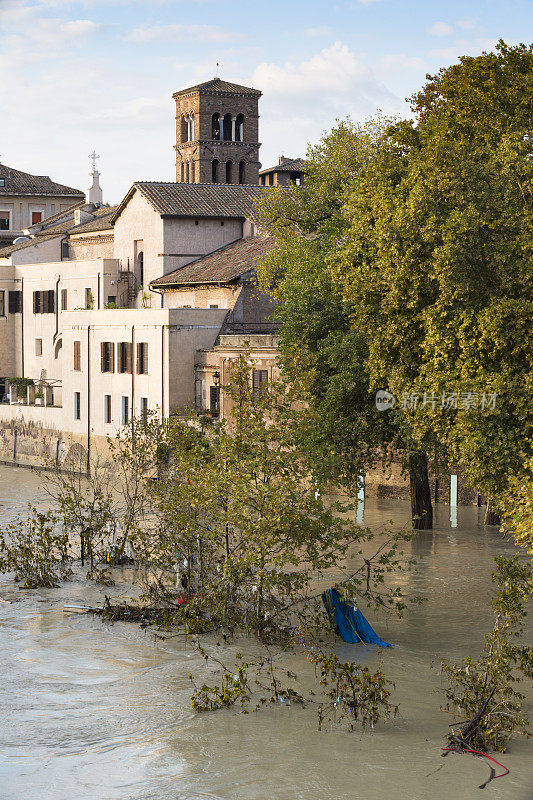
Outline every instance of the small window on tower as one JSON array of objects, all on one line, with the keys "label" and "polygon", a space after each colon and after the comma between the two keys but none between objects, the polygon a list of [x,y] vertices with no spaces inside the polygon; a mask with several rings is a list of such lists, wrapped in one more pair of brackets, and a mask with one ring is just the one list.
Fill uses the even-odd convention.
[{"label": "small window on tower", "polygon": [[10,230],[10,211],[0,211],[0,230]]},{"label": "small window on tower", "polygon": [[41,211],[32,211],[31,214],[31,225],[35,225],[40,223],[42,220],[43,216],[43,212]]}]

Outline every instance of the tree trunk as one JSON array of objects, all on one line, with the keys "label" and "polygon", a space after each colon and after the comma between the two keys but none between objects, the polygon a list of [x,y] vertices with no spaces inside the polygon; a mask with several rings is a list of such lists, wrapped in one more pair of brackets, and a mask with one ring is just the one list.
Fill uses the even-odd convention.
[{"label": "tree trunk", "polygon": [[410,495],[413,526],[415,530],[428,529],[433,529],[433,513],[429,483],[427,458],[424,452],[416,452],[409,455],[408,465],[410,481]]},{"label": "tree trunk", "polygon": [[487,500],[487,502],[484,521],[484,525],[495,525],[499,526],[501,523],[501,518],[499,514],[492,508],[490,501]]}]

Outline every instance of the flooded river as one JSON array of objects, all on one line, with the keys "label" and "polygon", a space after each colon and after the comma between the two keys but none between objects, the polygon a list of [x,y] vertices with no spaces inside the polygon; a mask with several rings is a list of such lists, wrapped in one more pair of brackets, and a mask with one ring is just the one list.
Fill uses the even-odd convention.
[{"label": "flooded river", "polygon": [[[14,602],[0,605],[0,800],[339,800],[440,800],[477,798],[489,771],[485,763],[467,755],[441,758],[440,751],[451,718],[439,710],[439,672],[429,666],[439,653],[457,657],[476,653],[491,621],[487,605],[492,557],[514,551],[497,530],[483,528],[479,509],[461,508],[451,528],[449,507],[437,506],[435,531],[420,534],[411,546],[414,553],[422,556],[418,572],[402,579],[413,595],[424,594],[429,600],[400,621],[371,617],[377,632],[396,646],[383,654],[383,669],[396,683],[395,702],[400,702],[400,718],[369,733],[318,732],[313,710],[281,706],[245,716],[224,712],[195,716],[190,709],[188,672],[204,675],[203,663],[193,649],[175,639],[157,643],[152,635],[124,622],[110,626],[86,615],[64,613],[65,603],[101,603],[104,590],[76,580],[56,590],[20,590],[5,576],[0,576],[0,598]],[[492,782],[484,792],[493,798],[533,799],[533,745],[521,739],[500,759],[512,770],[509,776]],[[41,476],[25,470],[0,467],[0,519],[3,523],[42,494]],[[368,501],[364,511],[364,524],[374,526],[392,518],[397,525],[408,523],[408,505],[390,501]],[[338,653],[374,666],[377,656],[372,648],[338,645]],[[114,593],[130,596],[126,585]],[[295,658],[292,665],[297,672],[303,665]]]}]

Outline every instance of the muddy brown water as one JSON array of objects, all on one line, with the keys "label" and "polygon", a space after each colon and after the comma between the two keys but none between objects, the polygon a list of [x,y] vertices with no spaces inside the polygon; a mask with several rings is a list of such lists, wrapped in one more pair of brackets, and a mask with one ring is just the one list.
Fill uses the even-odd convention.
[{"label": "muddy brown water", "polygon": [[[439,653],[455,657],[476,653],[490,622],[487,600],[493,556],[513,553],[513,548],[495,528],[483,529],[481,510],[461,507],[451,527],[449,507],[437,506],[434,532],[421,532],[411,545],[414,555],[422,556],[417,573],[397,579],[412,595],[425,594],[428,603],[409,611],[402,621],[371,616],[377,632],[396,646],[382,654],[384,671],[396,682],[395,701],[400,703],[401,717],[368,733],[318,732],[313,710],[281,706],[245,716],[224,712],[195,716],[190,708],[189,671],[205,677],[205,667],[193,648],[175,640],[159,642],[136,626],[122,623],[109,626],[90,616],[64,613],[65,604],[99,604],[105,590],[86,584],[81,578],[54,590],[19,590],[7,576],[0,576],[0,599],[13,601],[0,607],[0,800],[380,800],[390,798],[412,800],[467,800],[485,795],[477,788],[490,774],[484,762],[469,756],[440,757],[440,749],[450,718],[439,710],[440,673],[429,666]],[[483,793],[489,797],[522,800],[533,798],[533,745],[519,738],[500,760],[512,770],[509,776],[492,782]],[[0,466],[0,521],[4,524],[31,501],[45,502],[40,474]],[[367,501],[363,522],[375,528],[391,518],[396,525],[407,524],[409,508],[401,502]],[[375,648],[338,644],[337,653],[374,666],[378,657]],[[125,583],[118,583],[113,594],[129,598],[132,589]],[[294,657],[289,665],[296,671],[307,668],[303,658]]]}]

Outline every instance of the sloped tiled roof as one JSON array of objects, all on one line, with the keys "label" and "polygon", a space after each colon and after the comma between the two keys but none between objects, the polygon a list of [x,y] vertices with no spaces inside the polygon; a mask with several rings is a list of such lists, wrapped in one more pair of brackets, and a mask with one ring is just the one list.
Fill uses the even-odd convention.
[{"label": "sloped tiled roof", "polygon": [[132,187],[116,211],[114,218],[116,220],[133,195],[136,189],[147,199],[158,213],[164,217],[204,217],[245,219],[250,215],[254,203],[268,188],[255,185],[207,184],[198,184],[137,181]]},{"label": "sloped tiled roof", "polygon": [[69,233],[73,235],[74,234],[104,230],[112,228],[114,223],[111,220],[117,209],[117,206],[108,206],[106,207],[102,207],[92,212],[96,219],[94,219],[73,227],[69,229]]},{"label": "sloped tiled roof", "polygon": [[0,178],[5,181],[5,186],[0,186],[0,196],[11,195],[23,195],[38,196],[42,195],[51,196],[68,196],[84,198],[85,194],[81,191],[52,181],[48,176],[37,176],[0,164]]},{"label": "sloped tiled roof", "polygon": [[301,171],[305,172],[308,168],[308,164],[307,160],[299,158],[294,159],[285,159],[282,163],[269,168],[262,169],[259,173],[261,175],[273,172],[286,172]]},{"label": "sloped tiled roof", "polygon": [[38,245],[44,242],[57,238],[61,233],[52,233],[54,234],[46,235],[36,236],[18,244],[12,244],[1,249],[0,250],[0,258],[8,257],[14,252],[33,246]]},{"label": "sloped tiled roof", "polygon": [[237,94],[242,95],[261,96],[260,90],[228,82],[218,78],[213,79],[173,93],[173,98],[186,94],[196,92],[213,94],[211,93]]},{"label": "sloped tiled roof", "polygon": [[[95,218],[75,226],[73,218],[61,219],[53,225],[49,226],[38,232],[26,241],[10,245],[0,249],[0,258],[7,257],[14,252],[58,237],[67,234],[71,235],[109,229],[113,227],[111,219],[116,210],[116,206],[111,207],[103,207],[96,209],[91,212]],[[44,225],[58,215],[53,217],[43,220]],[[74,209],[70,209],[71,215]]]},{"label": "sloped tiled roof", "polygon": [[150,283],[155,287],[166,287],[188,285],[228,283],[255,269],[257,263],[257,259],[276,247],[275,238],[264,236],[247,237],[225,246]]}]

